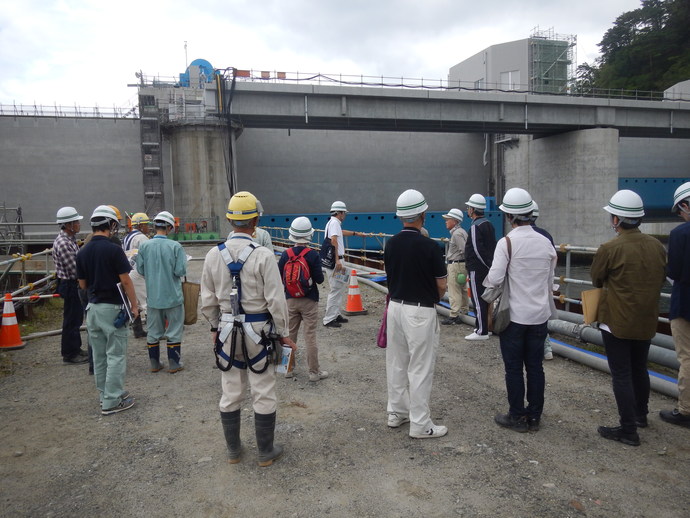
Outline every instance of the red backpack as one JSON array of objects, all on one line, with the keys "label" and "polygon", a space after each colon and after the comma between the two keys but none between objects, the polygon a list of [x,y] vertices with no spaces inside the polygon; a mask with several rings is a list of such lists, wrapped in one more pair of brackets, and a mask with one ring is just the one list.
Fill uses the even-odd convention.
[{"label": "red backpack", "polygon": [[288,294],[293,298],[302,298],[309,292],[313,283],[309,266],[305,258],[310,249],[305,247],[299,254],[295,254],[293,248],[286,249],[288,259],[283,268],[283,283]]}]

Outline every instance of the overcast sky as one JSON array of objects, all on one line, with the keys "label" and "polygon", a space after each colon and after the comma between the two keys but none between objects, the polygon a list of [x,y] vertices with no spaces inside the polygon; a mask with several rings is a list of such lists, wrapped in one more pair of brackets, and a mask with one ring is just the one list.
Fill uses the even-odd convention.
[{"label": "overcast sky", "polygon": [[136,89],[126,86],[136,82],[135,72],[141,70],[146,76],[177,77],[194,58],[205,58],[215,67],[309,73],[381,75],[395,77],[446,79],[450,67],[493,44],[529,37],[535,27],[566,35],[577,35],[577,63],[592,62],[598,55],[598,42],[620,14],[640,7],[640,0],[338,0],[113,0],[12,0],[3,2],[0,11],[0,104],[77,105],[126,108],[136,103]]}]

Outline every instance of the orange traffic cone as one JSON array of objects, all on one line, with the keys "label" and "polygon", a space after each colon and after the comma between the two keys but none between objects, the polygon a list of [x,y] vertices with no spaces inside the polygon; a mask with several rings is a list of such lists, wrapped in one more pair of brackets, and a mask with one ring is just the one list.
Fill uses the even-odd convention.
[{"label": "orange traffic cone", "polygon": [[24,347],[26,343],[21,340],[19,328],[11,295],[10,293],[6,293],[4,302],[4,306],[2,320],[2,325],[0,328],[0,349],[18,349]]},{"label": "orange traffic cone", "polygon": [[361,297],[355,270],[352,270],[349,287],[346,308],[344,312],[347,315],[361,315],[366,314],[369,312],[363,308]]}]

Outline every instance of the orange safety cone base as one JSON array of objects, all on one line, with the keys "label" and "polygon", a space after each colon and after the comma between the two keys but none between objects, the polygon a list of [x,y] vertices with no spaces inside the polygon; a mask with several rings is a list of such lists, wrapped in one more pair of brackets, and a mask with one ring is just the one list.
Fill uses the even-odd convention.
[{"label": "orange safety cone base", "polygon": [[0,328],[0,349],[9,350],[22,348],[27,344],[21,340],[19,328],[11,296],[8,292],[5,297],[2,320],[2,325]]},{"label": "orange safety cone base", "polygon": [[346,307],[343,313],[348,316],[368,314],[368,311],[363,308],[358,282],[356,276],[356,271],[353,269],[350,278],[350,282]]},{"label": "orange safety cone base", "polygon": [[354,311],[348,311],[347,309],[342,312],[347,316],[360,315],[364,315],[368,314],[368,310]]}]

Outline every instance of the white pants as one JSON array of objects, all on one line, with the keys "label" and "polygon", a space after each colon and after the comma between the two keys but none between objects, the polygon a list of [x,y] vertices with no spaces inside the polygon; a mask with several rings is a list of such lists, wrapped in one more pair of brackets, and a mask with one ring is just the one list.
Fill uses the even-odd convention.
[{"label": "white pants", "polygon": [[[219,405],[220,412],[232,412],[240,409],[245,399],[248,384],[251,392],[253,409],[258,414],[271,414],[276,411],[277,403],[275,388],[275,366],[270,364],[264,373],[257,374],[248,369],[241,369],[234,366],[227,372],[222,372],[221,378],[222,394]],[[262,350],[262,346],[257,345],[249,336],[245,336],[248,354],[253,358]],[[245,361],[239,342],[236,347],[235,360]],[[231,337],[227,338],[223,350],[229,355]],[[261,360],[254,366],[258,370],[263,367],[265,360]],[[254,326],[255,330],[261,327]]]},{"label": "white pants", "polygon": [[457,276],[461,273],[467,276],[465,263],[452,263],[447,266],[448,280],[448,291],[450,306],[450,317],[453,318],[457,317],[461,314],[467,314],[469,310],[469,298],[467,293],[466,284],[460,285],[457,281]]},{"label": "white pants", "polygon": [[323,320],[323,324],[325,325],[332,321],[336,320],[341,313],[341,308],[344,294],[346,293],[348,286],[348,282],[345,280],[340,280],[335,277],[335,269],[331,269],[325,268],[330,290],[327,299],[325,314]]},{"label": "white pants", "polygon": [[388,392],[387,413],[395,412],[400,416],[410,416],[410,434],[421,434],[432,426],[429,404],[440,332],[436,309],[401,304],[391,301],[388,306],[387,325],[386,367]]},{"label": "white pants", "polygon": [[146,287],[145,278],[133,269],[130,273],[130,277],[134,286],[135,293],[139,304],[139,310],[141,315],[142,321],[146,321],[147,301],[147,292]]}]

